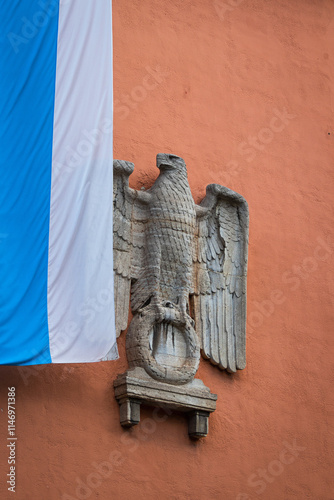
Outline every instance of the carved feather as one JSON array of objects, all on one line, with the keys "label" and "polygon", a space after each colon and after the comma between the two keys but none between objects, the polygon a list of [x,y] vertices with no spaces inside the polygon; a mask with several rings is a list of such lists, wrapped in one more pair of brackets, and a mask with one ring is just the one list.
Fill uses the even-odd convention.
[{"label": "carved feather", "polygon": [[202,342],[202,352],[203,356],[222,369],[234,372],[245,367],[246,291],[248,233],[248,206],[243,197],[228,189],[218,185],[208,185],[207,194],[200,207],[207,208],[206,212],[201,211],[198,215],[197,246],[197,251],[194,264],[194,293],[193,302],[196,327]]},{"label": "carved feather", "polygon": [[143,201],[144,193],[142,194],[129,188],[129,177],[134,169],[133,163],[120,160],[114,160],[113,164],[114,178],[114,204],[113,227],[114,249],[114,278],[116,325],[116,330],[117,336],[127,328],[129,308],[131,284],[131,280],[138,278],[139,271],[142,267],[145,241],[145,223],[148,217],[147,209]]}]

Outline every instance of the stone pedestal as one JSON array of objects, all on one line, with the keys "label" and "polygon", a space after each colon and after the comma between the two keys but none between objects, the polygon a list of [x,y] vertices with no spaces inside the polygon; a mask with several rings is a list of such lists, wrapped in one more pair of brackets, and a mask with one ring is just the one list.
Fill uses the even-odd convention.
[{"label": "stone pedestal", "polygon": [[120,422],[123,427],[130,427],[140,422],[140,408],[141,404],[157,407],[167,408],[186,413],[188,420],[188,432],[190,437],[196,438],[205,437],[208,433],[208,421],[210,413],[216,409],[216,405],[217,395],[211,393],[209,388],[205,386],[200,379],[195,379],[188,383],[183,385],[174,385],[158,381],[153,379],[140,367],[136,367],[118,376],[114,382],[115,396],[120,406]]}]

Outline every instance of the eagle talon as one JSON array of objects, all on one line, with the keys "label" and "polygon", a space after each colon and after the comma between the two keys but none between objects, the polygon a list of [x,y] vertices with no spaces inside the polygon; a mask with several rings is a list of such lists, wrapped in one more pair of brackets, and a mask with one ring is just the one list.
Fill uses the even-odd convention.
[{"label": "eagle talon", "polygon": [[157,323],[160,324],[164,321],[165,321],[165,312],[163,307],[159,305],[156,304],[155,307],[155,314]]}]

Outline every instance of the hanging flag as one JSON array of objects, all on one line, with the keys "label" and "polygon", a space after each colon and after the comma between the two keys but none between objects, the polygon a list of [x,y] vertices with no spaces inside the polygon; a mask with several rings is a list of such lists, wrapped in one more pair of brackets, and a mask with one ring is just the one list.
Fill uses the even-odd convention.
[{"label": "hanging flag", "polygon": [[111,0],[0,0],[0,364],[23,365],[72,362],[88,362],[117,358],[114,313],[112,248],[112,51]]}]

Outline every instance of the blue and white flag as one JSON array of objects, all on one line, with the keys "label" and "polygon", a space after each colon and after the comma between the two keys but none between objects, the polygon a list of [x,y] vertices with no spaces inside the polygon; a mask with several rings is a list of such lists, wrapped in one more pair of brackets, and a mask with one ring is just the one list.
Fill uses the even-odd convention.
[{"label": "blue and white flag", "polygon": [[117,358],[115,339],[112,247],[112,51],[111,0],[0,0],[0,364],[22,365],[71,362],[89,362]]}]

